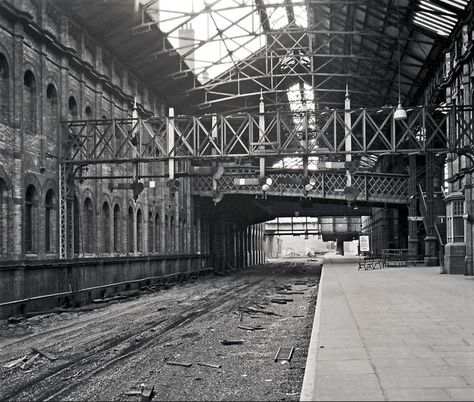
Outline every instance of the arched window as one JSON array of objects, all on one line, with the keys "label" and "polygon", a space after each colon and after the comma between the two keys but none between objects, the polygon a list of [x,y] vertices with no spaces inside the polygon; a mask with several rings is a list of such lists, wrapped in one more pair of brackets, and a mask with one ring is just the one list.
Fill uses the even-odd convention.
[{"label": "arched window", "polygon": [[0,53],[0,121],[7,123],[9,122],[10,98],[10,75],[9,66],[6,57]]},{"label": "arched window", "polygon": [[155,228],[154,226],[155,232],[155,239],[154,237],[155,242],[154,247],[155,247],[155,251],[158,252],[160,251],[159,243],[160,241],[160,232],[161,226],[160,217],[158,213],[156,213],[155,216]]},{"label": "arched window", "polygon": [[46,106],[46,135],[51,138],[56,138],[58,127],[58,96],[57,91],[54,85],[50,83],[47,87],[46,94],[47,99]]},{"label": "arched window", "polygon": [[[91,125],[87,127],[86,135],[87,135],[85,146],[86,145],[87,152],[92,152],[94,145],[94,134],[95,126]],[[91,108],[92,107],[87,106],[85,109],[85,119],[88,120],[93,120],[93,112]]]},{"label": "arched window", "polygon": [[170,221],[170,227],[169,231],[170,235],[170,252],[172,252],[172,253],[176,251],[175,248],[175,231],[174,222],[174,218],[175,217],[171,216]]},{"label": "arched window", "polygon": [[72,229],[73,237],[73,254],[78,255],[80,251],[80,223],[81,225],[80,218],[80,204],[78,199],[76,195],[74,196],[73,207],[73,231]]},{"label": "arched window", "polygon": [[149,212],[148,223],[148,252],[151,253],[153,252],[154,244],[154,232],[153,223],[154,225],[153,213],[151,212]]},{"label": "arched window", "polygon": [[29,185],[26,191],[25,198],[25,250],[27,253],[31,253],[35,252],[36,246],[36,236],[37,218],[38,220],[37,211],[37,196],[36,189],[33,185]]},{"label": "arched window", "polygon": [[37,88],[36,79],[34,75],[31,70],[27,70],[24,75],[24,106],[23,110],[24,118],[24,126],[25,130],[33,133],[36,131],[37,117]]},{"label": "arched window", "polygon": [[87,106],[85,109],[85,114],[86,120],[92,120],[93,118],[93,112],[90,106]]},{"label": "arched window", "polygon": [[120,207],[117,203],[114,208],[113,222],[114,228],[113,226],[114,234],[113,240],[114,242],[114,252],[118,253],[121,249],[121,226],[120,211]]},{"label": "arched window", "polygon": [[163,250],[166,252],[170,251],[169,250],[169,243],[170,243],[168,238],[169,236],[168,217],[169,216],[165,215],[164,234],[164,236],[163,241],[164,239]]},{"label": "arched window", "polygon": [[47,191],[45,199],[45,252],[48,253],[54,252],[54,241],[55,237],[54,235],[55,221],[54,206],[55,202],[54,191],[51,189]]},{"label": "arched window", "polygon": [[104,201],[102,209],[103,228],[104,252],[106,253],[110,253],[110,208],[108,203]]},{"label": "arched window", "polygon": [[84,202],[84,226],[83,235],[84,253],[94,253],[94,210],[92,202],[90,198],[86,198]]},{"label": "arched window", "polygon": [[68,116],[69,120],[72,120],[77,119],[78,115],[78,108],[77,103],[74,97],[72,96],[70,96],[68,103]]},{"label": "arched window", "polygon": [[4,180],[0,178],[0,256],[4,256],[8,254],[8,236],[10,228],[9,227],[9,216],[10,218],[8,189],[6,184]]},{"label": "arched window", "polygon": [[127,223],[128,235],[128,251],[131,253],[135,252],[134,251],[134,235],[133,212],[133,208],[130,206],[128,210],[128,219]]},{"label": "arched window", "polygon": [[139,252],[143,251],[142,244],[143,240],[142,229],[143,222],[142,221],[142,213],[140,209],[138,209],[137,212],[136,224],[137,242],[137,251]]}]

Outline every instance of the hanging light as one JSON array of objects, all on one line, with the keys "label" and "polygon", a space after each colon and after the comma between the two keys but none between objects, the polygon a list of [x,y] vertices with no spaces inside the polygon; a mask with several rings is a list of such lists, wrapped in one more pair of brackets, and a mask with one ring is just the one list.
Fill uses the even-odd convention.
[{"label": "hanging light", "polygon": [[401,102],[401,69],[400,64],[401,66],[400,51],[400,35],[399,12],[399,1],[397,0],[397,45],[398,67],[398,105],[393,117],[395,121],[403,120],[407,119],[407,114],[406,110],[402,107]]},{"label": "hanging light", "polygon": [[273,183],[273,179],[269,177],[261,177],[259,180],[261,185],[262,191],[265,193],[270,190],[271,187]]}]

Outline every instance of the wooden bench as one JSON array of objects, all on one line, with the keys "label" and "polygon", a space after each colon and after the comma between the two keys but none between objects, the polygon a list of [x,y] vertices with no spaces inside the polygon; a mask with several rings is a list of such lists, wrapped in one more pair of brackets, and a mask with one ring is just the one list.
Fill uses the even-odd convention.
[{"label": "wooden bench", "polygon": [[359,265],[358,270],[364,269],[365,270],[371,269],[375,269],[379,268],[380,269],[384,267],[384,263],[383,259],[379,256],[365,256],[367,257],[360,258],[359,261]]}]

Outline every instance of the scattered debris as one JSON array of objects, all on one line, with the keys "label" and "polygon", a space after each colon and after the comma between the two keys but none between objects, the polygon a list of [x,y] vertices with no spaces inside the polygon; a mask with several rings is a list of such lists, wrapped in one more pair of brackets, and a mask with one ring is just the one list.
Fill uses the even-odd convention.
[{"label": "scattered debris", "polygon": [[249,314],[257,313],[269,315],[280,316],[282,315],[276,313],[272,311],[260,310],[253,307],[247,307],[247,308],[240,310]]},{"label": "scattered debris", "polygon": [[290,361],[291,361],[294,351],[294,347],[288,348],[284,348],[281,346],[280,346],[275,356],[274,360],[275,362],[285,360],[289,362]]},{"label": "scattered debris", "polygon": [[202,362],[197,362],[197,365],[203,366],[207,367],[220,369],[222,367],[219,363],[219,365],[213,364]]},{"label": "scattered debris", "polygon": [[54,355],[48,352],[43,350],[36,347],[31,347],[31,350],[47,358],[48,360],[53,361],[57,360],[57,357]]},{"label": "scattered debris", "polygon": [[145,385],[142,390],[141,393],[141,401],[144,402],[151,401],[153,397],[154,390],[154,386],[152,385]]},{"label": "scattered debris", "polygon": [[38,353],[36,354],[22,364],[21,367],[22,370],[28,370],[40,356],[40,354]]},{"label": "scattered debris", "polygon": [[14,317],[9,317],[7,321],[8,324],[15,324],[20,322],[26,319],[25,318],[24,316],[16,316]]},{"label": "scattered debris", "polygon": [[[262,327],[259,323],[259,325],[250,327],[248,326],[238,326],[239,329],[247,330],[251,331],[260,330],[264,330],[265,328],[266,327]],[[254,318],[259,318],[257,317],[251,317]]]},{"label": "scattered debris", "polygon": [[71,379],[76,377],[80,375],[81,373],[82,375],[82,370],[81,370],[77,372],[73,375],[66,377],[62,378],[63,381]]},{"label": "scattered debris", "polygon": [[139,390],[129,390],[124,393],[124,395],[129,396],[137,396],[142,394],[143,393]]},{"label": "scattered debris", "polygon": [[244,340],[221,340],[221,343],[224,345],[239,345],[244,343]]},{"label": "scattered debris", "polygon": [[298,280],[294,282],[294,285],[307,285],[308,281],[300,280]]},{"label": "scattered debris", "polygon": [[173,361],[169,361],[165,363],[169,365],[170,365],[186,367],[191,367],[192,365],[192,363],[183,362]]},{"label": "scattered debris", "polygon": [[300,294],[304,294],[304,291],[278,291],[275,293],[282,295],[287,295]]},{"label": "scattered debris", "polygon": [[7,369],[13,368],[19,364],[27,360],[28,356],[29,355],[26,355],[18,359],[12,361],[1,366],[4,368],[8,368]]},{"label": "scattered debris", "polygon": [[288,303],[284,300],[278,299],[271,299],[271,302],[277,304],[286,304]]}]

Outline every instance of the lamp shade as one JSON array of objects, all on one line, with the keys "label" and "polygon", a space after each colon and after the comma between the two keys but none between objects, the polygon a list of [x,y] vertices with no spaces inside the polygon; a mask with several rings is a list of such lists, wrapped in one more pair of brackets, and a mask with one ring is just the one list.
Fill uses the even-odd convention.
[{"label": "lamp shade", "polygon": [[394,117],[394,120],[403,120],[407,119],[407,114],[406,110],[402,107],[401,103],[399,103],[393,117]]}]

